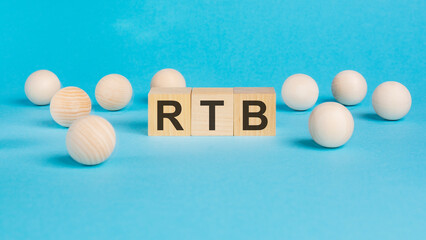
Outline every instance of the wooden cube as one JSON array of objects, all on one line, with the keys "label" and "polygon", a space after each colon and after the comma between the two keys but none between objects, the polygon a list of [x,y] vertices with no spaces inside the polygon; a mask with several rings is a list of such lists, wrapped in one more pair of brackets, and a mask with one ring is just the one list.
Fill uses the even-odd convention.
[{"label": "wooden cube", "polygon": [[274,88],[270,87],[239,87],[234,89],[234,136],[275,136],[276,132],[276,94]]},{"label": "wooden cube", "polygon": [[190,136],[191,130],[191,88],[152,88],[148,95],[148,136]]},{"label": "wooden cube", "polygon": [[233,88],[193,88],[192,95],[192,104],[191,135],[196,136],[233,136]]}]

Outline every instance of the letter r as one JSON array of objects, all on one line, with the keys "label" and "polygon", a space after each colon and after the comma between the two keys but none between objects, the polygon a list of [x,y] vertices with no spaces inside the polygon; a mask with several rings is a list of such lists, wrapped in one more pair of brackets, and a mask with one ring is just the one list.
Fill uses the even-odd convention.
[{"label": "letter r", "polygon": [[[169,119],[177,131],[178,130],[183,130],[182,126],[176,118],[176,117],[180,115],[182,110],[182,107],[180,103],[176,101],[170,100],[164,101],[166,100],[159,100],[157,103],[157,130],[164,130],[164,118],[165,118]],[[164,106],[173,106],[175,109],[175,111],[171,113],[164,113]]]}]

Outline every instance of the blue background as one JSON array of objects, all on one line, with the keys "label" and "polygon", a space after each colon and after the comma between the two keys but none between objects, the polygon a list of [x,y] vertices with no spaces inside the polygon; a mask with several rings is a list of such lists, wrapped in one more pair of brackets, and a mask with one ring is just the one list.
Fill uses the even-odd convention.
[{"label": "blue background", "polygon": [[[426,4],[425,0],[291,1],[267,0],[245,1],[85,1],[1,1],[0,6],[0,239],[323,239],[426,239],[426,205],[425,108]],[[189,87],[273,86],[277,92],[277,137],[147,137],[147,96],[151,77],[161,68],[176,68],[184,75]],[[36,107],[25,98],[24,83],[29,74],[40,69],[48,69],[56,73],[63,85],[81,87],[90,95],[93,102],[93,113],[107,118],[117,130],[117,145],[112,157],[106,163],[93,167],[85,167],[76,163],[68,156],[65,144],[66,129],[59,126],[51,118],[48,106]],[[355,119],[355,132],[345,147],[330,150],[319,147],[311,140],[307,127],[310,111],[294,112],[285,106],[281,98],[281,84],[293,73],[306,73],[316,80],[321,91],[318,103],[333,100],[330,87],[333,76],[345,69],[357,70],[366,77],[369,87],[367,97],[360,105],[349,108]],[[413,100],[412,111],[401,121],[383,121],[375,114],[371,104],[371,93],[381,83],[389,80],[402,82],[411,92]],[[93,97],[97,80],[109,73],[120,73],[131,81],[135,94],[131,105],[123,111],[109,112],[101,109]]]}]

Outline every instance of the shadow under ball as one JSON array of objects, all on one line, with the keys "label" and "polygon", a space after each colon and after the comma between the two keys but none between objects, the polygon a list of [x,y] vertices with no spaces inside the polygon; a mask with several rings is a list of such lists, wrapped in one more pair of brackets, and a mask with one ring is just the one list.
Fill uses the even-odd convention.
[{"label": "shadow under ball", "polygon": [[55,122],[64,127],[69,127],[73,122],[75,120],[79,118],[90,114],[92,107],[90,98],[85,91],[77,87],[65,87],[57,92],[53,97],[51,101],[50,108],[50,112],[52,117]]},{"label": "shadow under ball", "polygon": [[115,147],[116,141],[116,137],[114,129],[110,123],[102,117],[90,115],[78,119],[71,125],[67,133],[66,140],[66,144],[68,152],[73,159],[78,162],[85,165],[95,165],[103,162],[110,157]]}]

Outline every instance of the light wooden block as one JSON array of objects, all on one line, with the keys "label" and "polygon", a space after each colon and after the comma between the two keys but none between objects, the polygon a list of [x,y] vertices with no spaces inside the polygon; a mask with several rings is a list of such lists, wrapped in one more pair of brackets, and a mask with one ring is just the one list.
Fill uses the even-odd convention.
[{"label": "light wooden block", "polygon": [[233,88],[193,88],[192,95],[192,108],[191,131],[191,135],[196,136],[233,136]]},{"label": "light wooden block", "polygon": [[[275,136],[276,132],[276,94],[274,88],[270,87],[239,87],[234,89],[234,136]],[[265,127],[260,130],[262,121],[268,121]],[[248,112],[250,117],[243,116],[244,111]],[[261,114],[261,107],[265,107],[265,111]],[[260,117],[262,114],[265,117]]]},{"label": "light wooden block", "polygon": [[[191,132],[191,88],[152,88],[148,95],[148,136],[190,136]],[[180,107],[180,114],[178,111]]]}]

